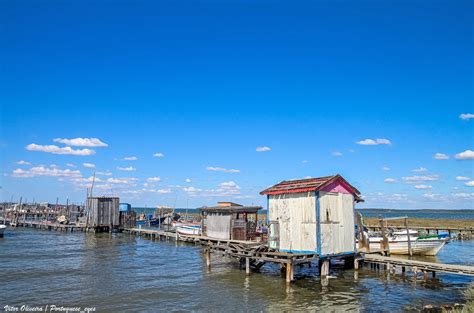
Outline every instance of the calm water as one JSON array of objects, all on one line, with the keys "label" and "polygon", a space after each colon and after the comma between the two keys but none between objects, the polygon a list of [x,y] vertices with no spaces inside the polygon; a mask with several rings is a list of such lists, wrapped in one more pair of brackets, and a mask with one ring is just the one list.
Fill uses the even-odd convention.
[{"label": "calm water", "polygon": [[[422,210],[410,210],[388,209],[358,209],[356,210],[362,213],[363,217],[394,217],[407,216],[410,218],[423,218],[446,219],[469,219],[474,220],[474,210],[430,210],[426,209]],[[155,210],[154,208],[133,208],[138,214],[142,213],[149,214],[153,214]],[[191,214],[192,213],[198,213],[197,209],[192,209],[176,208],[174,211],[183,215],[184,215],[186,211]],[[267,210],[261,210],[259,214],[266,214]]]},{"label": "calm water", "polygon": [[[330,279],[327,287],[321,287],[316,267],[297,269],[295,275],[297,280],[288,287],[276,267],[265,265],[261,273],[255,273],[247,278],[244,271],[240,271],[236,262],[229,259],[213,257],[211,272],[207,270],[199,247],[182,243],[152,241],[123,234],[101,234],[65,233],[27,229],[9,230],[0,242],[1,257],[0,307],[7,305],[36,305],[95,306],[98,311],[182,311],[186,310],[205,311],[238,311],[325,310],[401,311],[431,303],[435,304],[463,302],[462,291],[472,278],[439,274],[436,280],[415,283],[399,275],[393,276],[389,279],[368,269],[360,270],[356,280],[352,270],[333,269],[332,275],[338,278]],[[474,265],[474,241],[453,241],[446,246],[434,260],[444,262]]]}]

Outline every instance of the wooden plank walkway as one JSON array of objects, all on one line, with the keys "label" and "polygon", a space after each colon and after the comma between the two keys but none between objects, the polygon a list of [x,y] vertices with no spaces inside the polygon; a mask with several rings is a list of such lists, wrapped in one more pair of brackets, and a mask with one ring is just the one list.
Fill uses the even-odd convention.
[{"label": "wooden plank walkway", "polygon": [[129,233],[154,239],[164,239],[168,240],[172,239],[178,241],[190,242],[204,247],[204,252],[206,259],[206,264],[210,269],[211,263],[211,252],[220,255],[236,258],[240,261],[241,265],[245,262],[246,273],[250,275],[250,268],[258,269],[268,262],[280,264],[286,273],[286,278],[287,282],[292,282],[294,273],[294,266],[298,264],[307,264],[318,257],[317,253],[311,254],[299,254],[295,253],[279,252],[271,250],[265,242],[219,239],[210,237],[195,235],[186,235],[160,230],[141,228],[133,228],[123,230]]},{"label": "wooden plank walkway", "polygon": [[395,266],[401,267],[403,273],[406,267],[410,269],[416,274],[418,272],[422,272],[426,273],[431,272],[433,273],[440,272],[461,275],[474,276],[474,266],[461,265],[438,263],[422,261],[412,260],[402,258],[382,256],[377,254],[365,254],[362,260],[364,263],[381,264],[385,266],[387,270],[391,269]]}]

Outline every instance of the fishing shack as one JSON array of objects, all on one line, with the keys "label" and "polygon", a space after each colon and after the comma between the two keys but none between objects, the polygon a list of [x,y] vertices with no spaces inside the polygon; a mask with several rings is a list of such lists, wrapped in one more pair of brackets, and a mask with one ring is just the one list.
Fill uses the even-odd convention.
[{"label": "fishing shack", "polygon": [[88,197],[86,202],[87,220],[87,228],[96,232],[111,231],[117,228],[119,228],[120,224],[119,197]]},{"label": "fishing shack", "polygon": [[259,194],[267,196],[269,231],[269,246],[282,252],[303,253],[313,254],[316,252],[320,258],[335,256],[347,256],[354,255],[356,251],[355,242],[355,220],[354,203],[363,201],[358,190],[346,181],[341,175],[337,175],[315,178],[283,181],[264,190]]},{"label": "fishing shack", "polygon": [[227,240],[255,240],[258,217],[258,210],[263,208],[259,206],[244,206],[231,202],[218,202],[218,205],[213,207],[203,207],[199,209],[202,219],[203,236]]}]

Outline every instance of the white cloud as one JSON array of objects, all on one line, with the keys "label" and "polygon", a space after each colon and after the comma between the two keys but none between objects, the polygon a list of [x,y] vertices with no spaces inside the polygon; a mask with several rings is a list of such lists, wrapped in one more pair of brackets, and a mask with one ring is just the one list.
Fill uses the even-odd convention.
[{"label": "white cloud", "polygon": [[108,145],[97,138],[78,138],[70,139],[60,138],[56,138],[52,141],[65,144],[69,146],[91,147],[107,147]]},{"label": "white cloud", "polygon": [[356,142],[357,144],[362,145],[390,145],[391,143],[391,141],[387,139],[382,138],[378,138],[376,139],[366,139],[359,141]]},{"label": "white cloud", "polygon": [[38,145],[33,143],[28,145],[25,148],[30,151],[37,151],[56,154],[71,155],[77,155],[84,156],[96,154],[94,150],[86,149],[79,149],[75,150],[70,147],[59,147],[55,145]]},{"label": "white cloud", "polygon": [[107,182],[113,184],[133,184],[139,179],[135,178],[112,178],[112,177],[107,179]]},{"label": "white cloud", "polygon": [[307,164],[308,162],[308,160],[303,160],[302,162],[303,164]]},{"label": "white cloud", "polygon": [[390,170],[390,167],[385,166],[381,168],[383,169],[381,170],[388,171]]},{"label": "white cloud", "polygon": [[259,146],[261,147],[257,147],[256,150],[258,152],[263,152],[270,151],[271,149],[270,147],[266,146]]},{"label": "white cloud", "polygon": [[463,120],[469,120],[473,118],[474,118],[474,114],[468,113],[462,113],[464,114],[460,114],[459,118]]},{"label": "white cloud", "polygon": [[135,168],[131,166],[127,167],[117,167],[117,170],[124,171],[136,171],[136,168]]},{"label": "white cloud", "polygon": [[455,155],[455,158],[459,160],[467,160],[474,159],[474,151],[470,150],[466,150],[463,152],[459,153]]},{"label": "white cloud", "polygon": [[108,172],[103,172],[99,171],[94,174],[98,175],[107,176],[111,176],[112,174],[113,173],[106,171]]},{"label": "white cloud", "polygon": [[82,165],[87,168],[95,168],[95,164],[89,163],[83,163]]},{"label": "white cloud", "polygon": [[135,156],[130,156],[128,157],[124,157],[123,160],[128,161],[134,161],[139,159]]},{"label": "white cloud", "polygon": [[186,187],[182,189],[191,196],[196,196],[198,195],[204,197],[234,197],[240,195],[240,186],[233,181],[227,181],[219,184],[218,188],[214,189],[201,189],[193,187]]},{"label": "white cloud", "polygon": [[418,167],[420,168],[413,169],[412,172],[424,172],[428,171],[427,168],[423,167]]},{"label": "white cloud", "polygon": [[333,152],[332,151],[332,156],[339,157],[343,155],[341,152],[337,151]]},{"label": "white cloud", "polygon": [[76,167],[76,165],[72,163],[67,163],[66,166],[74,168]]},{"label": "white cloud", "polygon": [[206,170],[211,171],[220,171],[230,173],[239,173],[240,171],[241,170],[233,169],[228,169],[220,167],[216,167],[208,166],[207,168],[206,166]]},{"label": "white cloud", "polygon": [[185,180],[186,183],[190,183],[193,181],[191,179],[187,178]]},{"label": "white cloud", "polygon": [[16,163],[19,165],[31,165],[31,163],[23,160],[21,160]]},{"label": "white cloud", "polygon": [[50,164],[49,167],[54,168],[58,168],[58,165],[54,164]]},{"label": "white cloud", "polygon": [[164,157],[164,154],[160,152],[156,152],[158,153],[154,153],[153,156],[156,157]]},{"label": "white cloud", "polygon": [[73,182],[78,183],[88,183],[93,181],[96,182],[102,182],[102,179],[95,177],[91,176],[87,178],[80,177],[71,179]]},{"label": "white cloud", "polygon": [[439,194],[430,193],[426,193],[422,195],[424,196],[423,197],[430,200],[437,201],[442,201],[447,199],[443,196]]},{"label": "white cloud", "polygon": [[41,166],[37,166],[26,170],[20,169],[21,168],[16,169],[12,172],[12,176],[22,178],[42,176],[59,177],[80,177],[82,173],[78,170],[72,170],[68,169],[62,170],[57,168],[53,168]]},{"label": "white cloud", "polygon": [[416,175],[414,176],[402,177],[403,180],[407,183],[412,183],[428,181],[435,181],[439,180],[439,175],[434,174],[432,175],[424,175],[420,176]]},{"label": "white cloud", "polygon": [[186,192],[190,193],[194,193],[202,191],[202,189],[196,188],[192,186],[188,187],[184,187],[183,190]]},{"label": "white cloud", "polygon": [[432,186],[431,185],[427,185],[422,184],[418,185],[413,186],[417,189],[432,189]]},{"label": "white cloud", "polygon": [[465,185],[469,187],[474,187],[474,180],[473,180],[466,182]]},{"label": "white cloud", "polygon": [[159,177],[151,177],[147,178],[147,181],[150,182],[157,182],[161,181],[161,178]]},{"label": "white cloud", "polygon": [[470,177],[462,176],[456,176],[456,180],[461,181],[465,181],[470,180]]},{"label": "white cloud", "polygon": [[397,182],[397,180],[393,178],[387,178],[383,181],[386,183],[393,183]]},{"label": "white cloud", "polygon": [[463,199],[474,199],[474,193],[456,193],[452,194],[453,197]]},{"label": "white cloud", "polygon": [[441,160],[445,160],[449,159],[449,156],[447,154],[441,153],[435,153],[433,156],[434,159]]},{"label": "white cloud", "polygon": [[167,188],[169,189],[149,189],[143,188],[142,191],[145,192],[156,193],[163,194],[167,194],[171,193],[171,189]]}]

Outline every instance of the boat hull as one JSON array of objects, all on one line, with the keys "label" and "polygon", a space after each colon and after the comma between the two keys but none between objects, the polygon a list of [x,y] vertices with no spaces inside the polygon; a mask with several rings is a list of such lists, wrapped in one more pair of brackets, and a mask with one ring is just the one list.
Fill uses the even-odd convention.
[{"label": "boat hull", "polygon": [[4,225],[0,225],[0,238],[4,236],[4,232],[6,228],[6,226]]},{"label": "boat hull", "polygon": [[[412,254],[417,255],[426,255],[433,256],[437,254],[446,243],[446,239],[425,239],[421,240],[417,240],[411,241]],[[408,241],[389,241],[389,249],[391,254],[402,255],[409,255],[408,245]],[[370,252],[376,252],[380,251],[380,241],[374,241],[370,240]]]},{"label": "boat hull", "polygon": [[195,225],[177,225],[176,228],[176,232],[180,233],[178,234],[189,235],[201,235],[201,226]]}]

